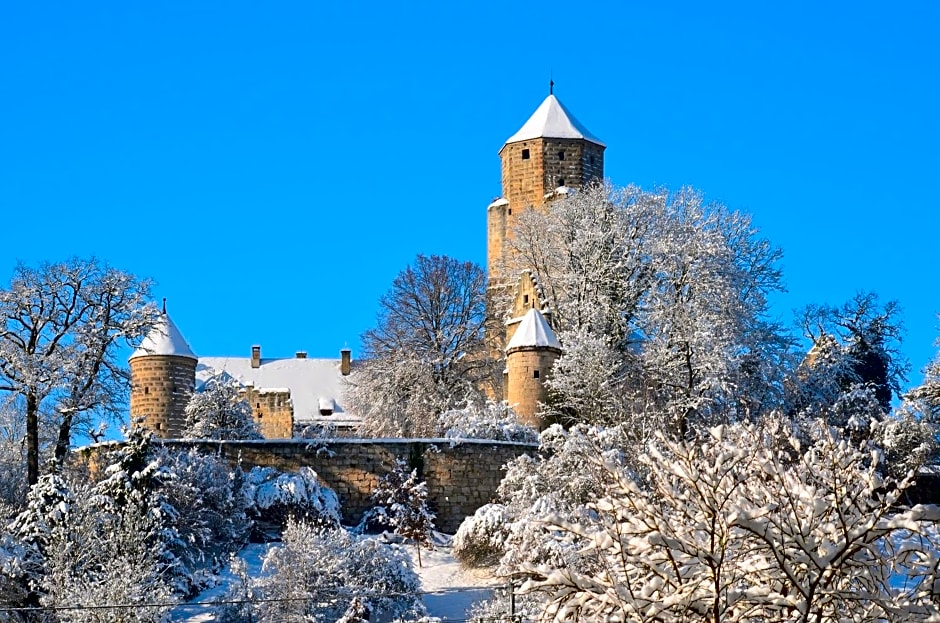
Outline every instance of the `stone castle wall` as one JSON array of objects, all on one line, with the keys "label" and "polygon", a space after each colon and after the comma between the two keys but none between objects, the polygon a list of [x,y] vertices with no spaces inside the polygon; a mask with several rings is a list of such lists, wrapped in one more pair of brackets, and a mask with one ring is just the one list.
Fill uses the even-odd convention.
[{"label": "stone castle wall", "polygon": [[157,437],[170,438],[181,436],[185,423],[185,408],[194,390],[196,360],[191,358],[166,355],[149,355],[130,359],[132,382],[130,401],[130,413],[132,422],[143,419],[142,426],[153,432]]},{"label": "stone castle wall", "polygon": [[264,441],[212,441],[172,440],[164,442],[169,447],[189,448],[195,446],[209,452],[218,452],[233,465],[240,463],[245,470],[255,466],[271,466],[283,471],[296,471],[303,466],[311,467],[324,483],[336,492],[341,501],[344,523],[356,524],[370,506],[369,499],[380,478],[394,469],[396,458],[405,458],[427,483],[429,505],[437,515],[436,526],[446,533],[454,533],[464,518],[471,515],[480,507],[492,501],[504,473],[502,467],[509,461],[521,455],[534,453],[538,447],[530,444],[481,440],[465,440],[451,446],[451,440],[358,440],[333,439],[325,442],[304,440]]},{"label": "stone castle wall", "polygon": [[244,388],[244,397],[251,407],[253,417],[263,437],[267,439],[290,439],[293,434],[293,409],[289,389],[256,389],[251,386]]}]

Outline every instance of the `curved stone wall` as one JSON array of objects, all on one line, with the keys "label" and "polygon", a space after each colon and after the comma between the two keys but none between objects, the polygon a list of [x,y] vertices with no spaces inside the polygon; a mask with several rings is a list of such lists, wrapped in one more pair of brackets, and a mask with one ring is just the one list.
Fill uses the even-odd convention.
[{"label": "curved stone wall", "polygon": [[533,454],[537,449],[537,445],[487,440],[446,440],[365,439],[229,441],[166,440],[162,442],[168,447],[190,448],[196,447],[208,452],[218,452],[233,465],[240,463],[245,470],[255,466],[269,466],[285,471],[295,471],[305,465],[316,471],[323,483],[333,489],[340,498],[345,524],[356,524],[370,505],[369,498],[379,479],[393,469],[397,457],[405,458],[427,484],[429,504],[437,515],[436,526],[443,532],[454,534],[463,519],[493,500],[507,462],[523,454]]}]

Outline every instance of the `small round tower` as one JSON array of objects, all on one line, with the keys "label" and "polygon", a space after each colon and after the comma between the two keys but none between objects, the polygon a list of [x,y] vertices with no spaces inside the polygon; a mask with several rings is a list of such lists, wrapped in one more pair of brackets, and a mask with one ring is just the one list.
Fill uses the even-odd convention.
[{"label": "small round tower", "polygon": [[144,427],[160,438],[178,438],[182,433],[185,422],[185,408],[194,390],[197,358],[177,327],[167,314],[164,304],[164,310],[150,332],[130,357],[131,383],[130,413],[132,425]]},{"label": "small round tower", "polygon": [[513,407],[520,422],[540,430],[544,429],[544,423],[538,414],[539,403],[545,401],[547,391],[544,384],[549,375],[556,360],[562,351],[559,341],[542,313],[537,309],[530,309],[520,322],[506,348],[507,375],[506,384],[506,400]]}]

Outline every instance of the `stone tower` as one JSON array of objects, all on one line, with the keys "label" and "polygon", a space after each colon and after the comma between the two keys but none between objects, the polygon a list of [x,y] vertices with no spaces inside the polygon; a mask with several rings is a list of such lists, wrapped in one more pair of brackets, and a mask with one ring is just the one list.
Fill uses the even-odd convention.
[{"label": "stone tower", "polygon": [[132,424],[142,426],[162,438],[177,438],[181,435],[185,422],[184,410],[194,390],[197,359],[179,330],[167,314],[165,307],[157,322],[138,348],[129,358],[131,373],[131,389],[130,412]]},{"label": "stone tower", "polygon": [[[502,172],[502,196],[488,205],[487,218],[488,317],[486,327],[486,340],[493,356],[505,354],[507,362],[502,394],[516,409],[521,421],[542,427],[536,415],[538,402],[545,398],[543,381],[561,350],[550,323],[550,310],[532,268],[514,256],[511,245],[516,219],[528,208],[539,209],[549,201],[560,200],[591,182],[603,180],[605,144],[587,130],[550,91],[548,96],[519,130],[508,139],[499,152]],[[539,327],[535,336],[528,331],[533,323]]]},{"label": "stone tower", "polygon": [[542,313],[537,309],[530,309],[525,315],[506,347],[506,364],[507,368],[506,391],[506,400],[514,409],[520,422],[542,430],[545,424],[538,415],[538,404],[545,401],[547,393],[544,383],[550,374],[555,361],[562,351],[559,341]]},{"label": "stone tower", "polygon": [[519,269],[511,260],[508,249],[516,217],[529,207],[538,208],[553,197],[566,194],[567,190],[580,188],[595,180],[604,180],[604,143],[594,136],[551,93],[518,131],[508,139],[499,152],[502,171],[502,196],[488,206],[487,217],[488,248],[487,253],[488,273],[491,285],[506,280],[507,274]]}]

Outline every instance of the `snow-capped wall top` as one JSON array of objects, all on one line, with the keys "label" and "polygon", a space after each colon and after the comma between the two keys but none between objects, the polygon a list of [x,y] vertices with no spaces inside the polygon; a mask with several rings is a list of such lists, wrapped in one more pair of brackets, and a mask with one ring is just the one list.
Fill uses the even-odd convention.
[{"label": "snow-capped wall top", "polygon": [[538,138],[555,138],[582,139],[602,146],[606,145],[593,135],[570,113],[554,95],[550,94],[521,128],[507,140],[506,144]]},{"label": "snow-capped wall top", "polygon": [[507,352],[512,349],[522,347],[548,347],[561,349],[560,343],[544,316],[538,309],[530,309],[523,318],[506,347]]},{"label": "snow-capped wall top", "polygon": [[164,310],[151,330],[138,347],[129,358],[129,360],[138,357],[152,355],[168,355],[184,357],[194,359],[198,359],[175,324]]}]

